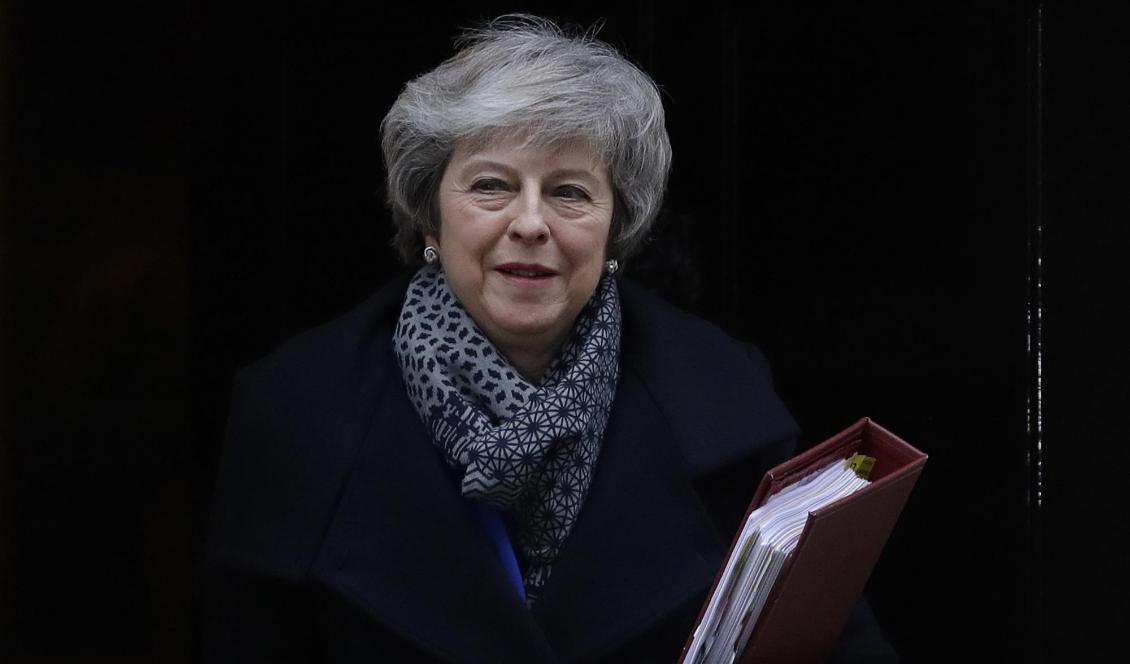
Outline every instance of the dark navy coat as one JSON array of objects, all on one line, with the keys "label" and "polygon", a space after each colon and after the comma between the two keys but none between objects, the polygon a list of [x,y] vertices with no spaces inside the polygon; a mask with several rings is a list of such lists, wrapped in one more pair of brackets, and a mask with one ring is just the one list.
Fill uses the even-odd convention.
[{"label": "dark navy coat", "polygon": [[[620,281],[623,317],[621,377],[591,489],[578,521],[537,603],[528,610],[508,579],[491,542],[408,399],[390,343],[407,282],[405,275],[341,318],[296,337],[237,375],[212,512],[204,575],[204,659],[208,662],[314,661],[319,662],[451,661],[470,662],[675,662],[763,471],[793,454],[797,427],[775,392],[762,354],[625,281]],[[844,661],[888,661],[889,650],[862,604],[839,646]]]}]

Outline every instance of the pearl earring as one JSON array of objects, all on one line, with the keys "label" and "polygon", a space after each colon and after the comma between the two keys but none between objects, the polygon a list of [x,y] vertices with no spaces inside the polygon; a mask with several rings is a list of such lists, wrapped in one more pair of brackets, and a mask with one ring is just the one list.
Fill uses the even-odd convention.
[{"label": "pearl earring", "polygon": [[615,274],[619,268],[619,262],[615,259],[611,259],[605,262],[605,268],[609,275]]},{"label": "pearl earring", "polygon": [[423,257],[425,262],[430,265],[436,263],[439,259],[439,255],[437,250],[434,246],[428,245],[423,249]]}]

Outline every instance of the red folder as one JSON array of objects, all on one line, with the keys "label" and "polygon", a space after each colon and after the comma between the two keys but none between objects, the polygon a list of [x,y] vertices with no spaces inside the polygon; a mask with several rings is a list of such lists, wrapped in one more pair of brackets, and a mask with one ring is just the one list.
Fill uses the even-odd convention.
[{"label": "red folder", "polygon": [[[859,453],[876,458],[868,487],[810,513],[796,548],[777,580],[738,661],[745,663],[791,663],[822,662],[829,657],[853,607],[861,595],[868,578],[927,459],[926,455],[868,418],[863,418],[837,435],[766,472],[747,511],[747,515],[780,489],[831,463]],[[687,659],[693,636],[722,575],[722,565],[683,650],[681,662]],[[736,535],[727,558],[732,555],[738,539]]]}]

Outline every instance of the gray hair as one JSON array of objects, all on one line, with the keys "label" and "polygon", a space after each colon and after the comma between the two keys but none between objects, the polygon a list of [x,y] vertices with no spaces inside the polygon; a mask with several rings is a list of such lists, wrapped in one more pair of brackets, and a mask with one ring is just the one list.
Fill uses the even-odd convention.
[{"label": "gray hair", "polygon": [[382,145],[387,172],[388,199],[396,228],[394,243],[406,263],[419,263],[425,234],[439,234],[438,196],[438,187],[457,140],[483,144],[521,130],[528,145],[540,146],[582,138],[597,150],[609,172],[615,197],[609,254],[623,261],[638,252],[659,210],[672,158],[659,91],[649,76],[606,43],[595,38],[595,30],[571,35],[547,19],[521,14],[505,15],[466,33],[456,44],[461,50],[433,70],[408,83],[381,123]]}]

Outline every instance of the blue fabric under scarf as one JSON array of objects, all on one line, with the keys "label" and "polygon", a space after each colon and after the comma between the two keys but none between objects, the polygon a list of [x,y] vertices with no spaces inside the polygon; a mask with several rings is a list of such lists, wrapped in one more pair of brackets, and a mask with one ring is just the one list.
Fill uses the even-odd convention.
[{"label": "blue fabric under scarf", "polygon": [[527,600],[526,590],[518,561],[508,534],[501,514],[491,507],[476,501],[471,501],[477,515],[493,545],[508,578],[517,591],[523,602]]}]

